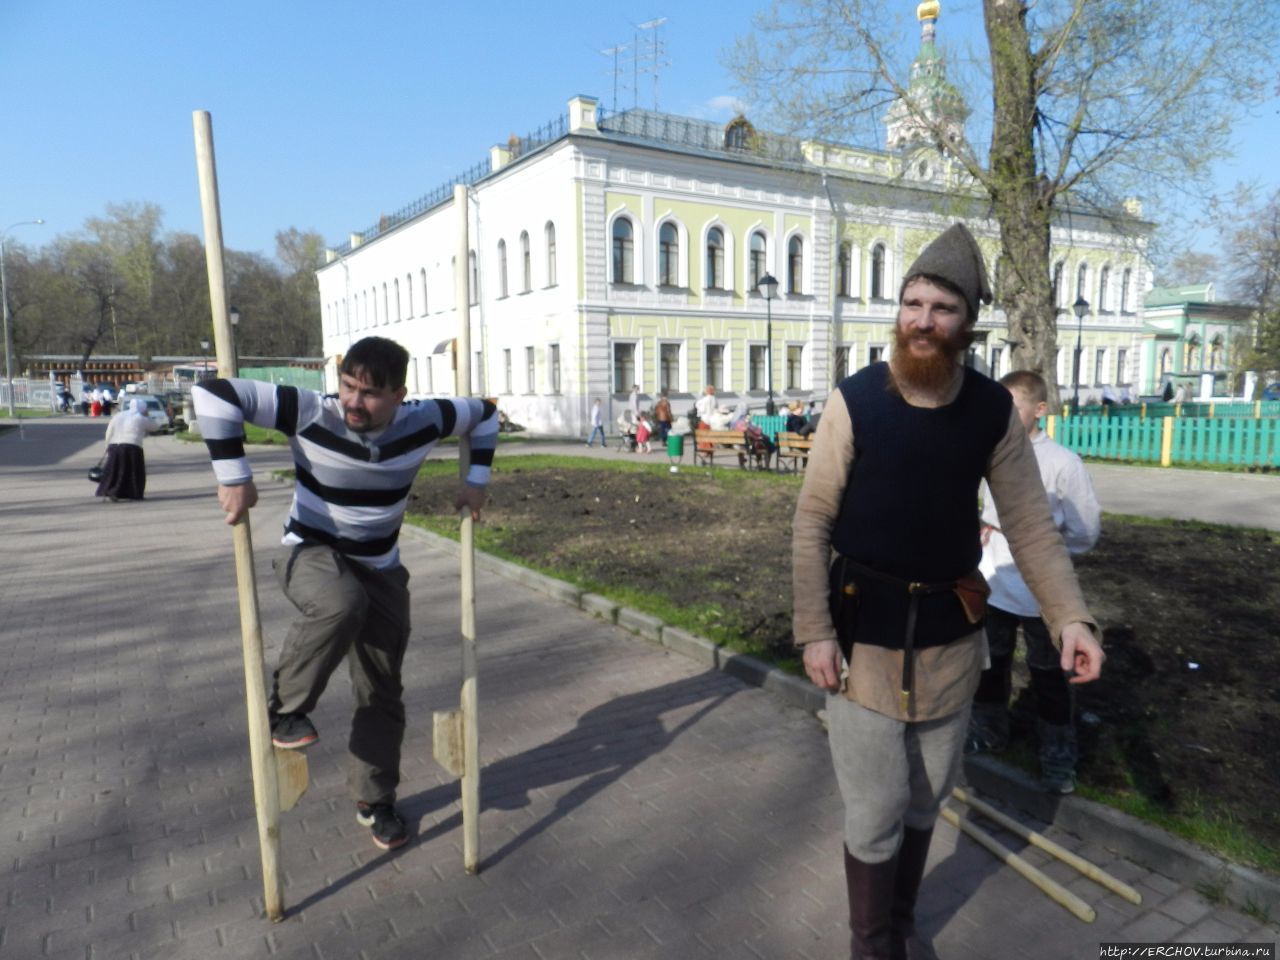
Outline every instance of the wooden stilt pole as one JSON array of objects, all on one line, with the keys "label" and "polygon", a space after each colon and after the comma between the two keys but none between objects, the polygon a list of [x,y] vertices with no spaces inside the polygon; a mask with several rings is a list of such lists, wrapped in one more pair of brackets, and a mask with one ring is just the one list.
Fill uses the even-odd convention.
[{"label": "wooden stilt pole", "polygon": [[1033,845],[1042,849],[1071,866],[1090,879],[1135,904],[1142,904],[1141,894],[1133,887],[1121,881],[1092,863],[1066,849],[1038,832],[1032,830],[957,786],[953,791],[954,798]]},{"label": "wooden stilt pole", "polygon": [[[252,775],[263,873],[264,895],[267,917],[273,921],[284,919],[282,876],[279,867],[279,816],[281,807],[277,765],[271,745],[264,676],[263,640],[257,600],[250,524],[248,514],[233,526],[233,543],[239,599]],[[194,111],[193,124],[203,220],[213,328],[220,376],[231,376],[235,374],[232,332],[228,313],[221,225],[211,118],[207,111]],[[306,760],[297,750],[283,760],[294,801],[306,786]]]},{"label": "wooden stilt pole", "polygon": [[[480,848],[479,835],[480,789],[475,590],[474,522],[468,511],[464,509],[461,520],[460,540],[461,622],[462,664],[463,678],[460,699],[463,764],[461,799],[463,811],[464,866],[467,873],[476,874],[479,869]],[[470,304],[472,297],[470,285],[469,203],[466,185],[459,184],[454,186],[454,202],[458,223],[458,242],[455,271],[456,306],[459,323],[455,357],[458,396],[471,396]],[[460,441],[459,460],[460,480],[465,481],[470,464],[470,438],[464,436]]]},{"label": "wooden stilt pole", "polygon": [[1096,918],[1096,911],[1079,897],[1062,886],[1014,852],[1005,847],[989,834],[969,821],[961,818],[951,808],[945,807],[940,811],[941,818],[969,836],[994,855],[998,859],[1016,871],[1056,902],[1064,907],[1083,922],[1092,923]]}]

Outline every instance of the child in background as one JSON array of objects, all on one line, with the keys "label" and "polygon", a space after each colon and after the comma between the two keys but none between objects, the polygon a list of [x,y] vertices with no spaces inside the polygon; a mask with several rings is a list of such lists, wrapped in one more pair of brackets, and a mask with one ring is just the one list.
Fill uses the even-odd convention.
[{"label": "child in background", "polygon": [[653,425],[647,413],[641,413],[639,417],[636,429],[636,452],[648,454],[651,453],[650,438],[653,432]]}]

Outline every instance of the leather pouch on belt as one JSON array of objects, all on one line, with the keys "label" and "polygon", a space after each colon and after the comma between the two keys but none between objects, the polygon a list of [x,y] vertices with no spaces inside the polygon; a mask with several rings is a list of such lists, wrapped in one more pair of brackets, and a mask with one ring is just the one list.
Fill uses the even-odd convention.
[{"label": "leather pouch on belt", "polygon": [[963,608],[967,621],[976,626],[984,621],[988,597],[992,591],[979,571],[975,571],[957,580],[953,589]]}]

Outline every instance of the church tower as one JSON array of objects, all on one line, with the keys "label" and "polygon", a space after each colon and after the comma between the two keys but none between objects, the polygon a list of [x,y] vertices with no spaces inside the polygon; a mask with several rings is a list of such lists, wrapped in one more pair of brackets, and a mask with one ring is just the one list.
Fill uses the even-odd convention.
[{"label": "church tower", "polygon": [[940,3],[936,0],[926,0],[917,6],[917,18],[921,24],[921,44],[919,52],[912,65],[907,94],[916,112],[909,108],[905,99],[900,98],[892,104],[885,118],[887,130],[886,143],[889,150],[908,150],[915,148],[936,146],[929,124],[940,125],[947,142],[958,147],[965,141],[964,123],[970,112],[961,94],[946,78],[943,59],[935,43],[936,23],[940,13]]}]

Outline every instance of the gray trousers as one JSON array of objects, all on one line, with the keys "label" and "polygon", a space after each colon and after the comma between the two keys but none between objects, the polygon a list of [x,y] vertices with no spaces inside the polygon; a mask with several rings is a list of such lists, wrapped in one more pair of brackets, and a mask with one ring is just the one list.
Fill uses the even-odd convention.
[{"label": "gray trousers", "polygon": [[271,563],[283,591],[300,613],[289,629],[275,675],[269,707],[273,713],[312,713],[332,674],[345,656],[348,664],[355,705],[349,741],[350,761],[348,780],[354,799],[372,804],[393,802],[400,777],[400,753],[406,725],[401,670],[410,630],[408,573],[401,565],[387,570],[368,569],[326,545],[301,544],[284,548]]},{"label": "gray trousers", "polygon": [[833,763],[845,807],[845,842],[850,854],[865,863],[882,863],[895,855],[901,842],[903,826],[924,831],[933,827],[940,809],[959,777],[969,714],[968,706],[954,714],[935,720],[914,722],[892,719],[836,694],[827,697],[827,719]]}]

